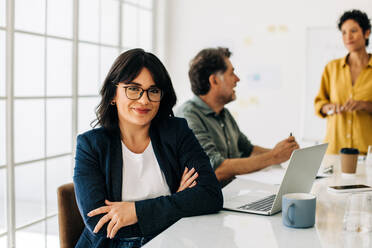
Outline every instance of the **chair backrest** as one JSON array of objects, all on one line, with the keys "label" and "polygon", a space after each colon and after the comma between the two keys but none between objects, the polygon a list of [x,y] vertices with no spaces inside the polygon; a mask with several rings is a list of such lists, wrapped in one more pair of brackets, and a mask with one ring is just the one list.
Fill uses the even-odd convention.
[{"label": "chair backrest", "polygon": [[79,211],[75,198],[74,185],[73,183],[69,183],[60,186],[57,190],[58,206],[59,235],[61,248],[74,248],[84,228],[84,223]]}]

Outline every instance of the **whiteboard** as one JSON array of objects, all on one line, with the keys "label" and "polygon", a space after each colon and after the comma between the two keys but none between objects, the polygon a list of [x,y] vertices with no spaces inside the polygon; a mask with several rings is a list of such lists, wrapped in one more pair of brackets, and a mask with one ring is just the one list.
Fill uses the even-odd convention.
[{"label": "whiteboard", "polygon": [[307,38],[306,43],[306,80],[304,90],[304,97],[302,125],[302,140],[307,141],[315,142],[315,143],[323,141],[326,131],[326,119],[323,119],[315,115],[314,106],[314,100],[320,87],[321,77],[325,66],[329,61],[346,56],[347,52],[343,44],[341,33],[336,27],[310,27],[312,28],[307,28],[306,33]]}]

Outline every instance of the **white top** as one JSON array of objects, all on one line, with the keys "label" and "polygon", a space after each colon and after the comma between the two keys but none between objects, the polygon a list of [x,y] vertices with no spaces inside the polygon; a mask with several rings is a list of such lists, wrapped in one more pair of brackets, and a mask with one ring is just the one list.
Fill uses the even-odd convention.
[{"label": "white top", "polygon": [[170,191],[165,179],[165,177],[157,161],[152,145],[151,140],[143,153],[137,154],[129,150],[123,142],[122,143],[123,166],[122,195],[122,201],[135,201],[154,198],[161,196],[170,195]]}]

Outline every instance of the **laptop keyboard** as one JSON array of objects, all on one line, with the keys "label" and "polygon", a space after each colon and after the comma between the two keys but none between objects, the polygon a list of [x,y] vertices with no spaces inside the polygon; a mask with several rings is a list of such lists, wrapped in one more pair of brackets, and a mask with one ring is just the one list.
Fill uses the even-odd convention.
[{"label": "laptop keyboard", "polygon": [[273,203],[275,199],[276,195],[275,194],[264,198],[257,201],[255,201],[239,207],[238,209],[246,210],[263,211],[269,211],[272,207]]}]

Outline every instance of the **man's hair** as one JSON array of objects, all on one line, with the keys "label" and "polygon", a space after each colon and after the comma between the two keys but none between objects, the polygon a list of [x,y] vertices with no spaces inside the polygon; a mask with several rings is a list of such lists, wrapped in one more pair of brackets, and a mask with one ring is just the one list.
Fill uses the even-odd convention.
[{"label": "man's hair", "polygon": [[230,57],[232,53],[230,52],[228,48],[219,47],[215,48],[209,48],[201,50],[190,62],[189,76],[191,84],[191,89],[195,95],[204,95],[209,92],[210,88],[209,76],[219,72],[224,73],[227,69],[225,59]]},{"label": "man's hair", "polygon": [[[341,28],[345,21],[351,19],[358,23],[362,30],[364,35],[366,31],[371,30],[371,24],[367,14],[359,10],[353,9],[355,10],[347,11],[340,17],[338,24],[338,27],[341,32]],[[366,47],[368,46],[369,42],[369,38],[367,38],[365,43]]]}]

